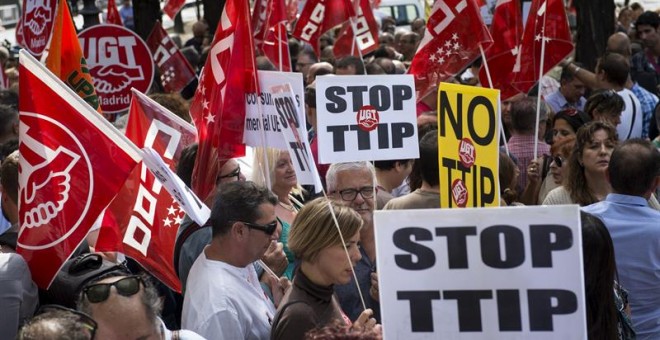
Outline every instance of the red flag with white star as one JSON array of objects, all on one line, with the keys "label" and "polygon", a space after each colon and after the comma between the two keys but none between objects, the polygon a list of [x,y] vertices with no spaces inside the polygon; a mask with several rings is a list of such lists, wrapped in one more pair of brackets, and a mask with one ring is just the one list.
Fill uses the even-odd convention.
[{"label": "red flag with white star", "polygon": [[288,43],[288,38],[286,26],[287,22],[285,4],[285,0],[268,0],[268,15],[264,26],[262,50],[269,60],[274,64],[276,69],[280,71],[289,72],[292,70]]},{"label": "red flag with white star", "polygon": [[353,27],[349,22],[345,23],[333,47],[334,56],[338,59],[342,57],[350,55],[357,56],[361,55],[365,55],[375,50],[378,46],[378,38],[379,28],[374,16],[372,8],[369,0],[359,0],[359,4],[357,16],[354,21],[357,35],[353,34]]},{"label": "red flag with white star", "polygon": [[[107,208],[96,246],[96,251],[119,251],[134,259],[157,278],[173,290],[181,292],[181,286],[172,262],[177,231],[185,214],[173,198],[141,161],[138,166],[133,170],[121,191]],[[126,136],[140,148],[147,147],[154,149],[171,168],[175,168],[182,150],[195,141],[196,135],[194,127],[133,88],[133,95],[130,108],[130,113],[126,128]]]},{"label": "red flag with white star", "polygon": [[169,93],[179,93],[191,82],[196,79],[196,74],[192,67],[173,41],[162,27],[160,23],[156,23],[148,37],[146,43],[153,57],[155,63],[159,70],[160,75],[160,79],[165,91]]},{"label": "red flag with white star", "polygon": [[191,104],[190,112],[198,132],[199,144],[195,167],[192,178],[193,190],[203,201],[215,187],[216,177],[223,161],[231,158],[242,157],[245,153],[245,146],[242,142],[246,112],[246,93],[258,93],[258,83],[249,14],[248,2],[243,0],[228,0],[225,5],[205,66],[200,77],[200,82]]},{"label": "red flag with white star", "polygon": [[[496,5],[491,28],[491,33],[494,41],[492,46],[485,54],[492,81],[492,88],[500,90],[501,101],[520,93],[520,91],[512,86],[513,76],[512,72],[520,46],[522,35],[522,18],[520,8],[517,0],[498,0]],[[479,75],[480,83],[485,87],[491,87],[486,72],[486,67],[482,66]]]},{"label": "red flag with white star", "polygon": [[[514,76],[513,85],[525,94],[538,82],[542,75],[548,72],[572,52],[574,48],[566,14],[562,0],[533,0],[525,27],[519,56],[513,70]],[[543,57],[543,69],[540,75],[541,61]],[[545,42],[545,52],[542,56],[543,42]]]},{"label": "red flag with white star", "polygon": [[350,0],[308,0],[305,5],[292,33],[293,36],[301,40],[310,44],[318,57],[320,55],[319,44],[319,38],[326,32],[336,26],[350,19],[350,17],[355,16],[355,10]]},{"label": "red flag with white star", "polygon": [[428,21],[425,33],[407,73],[414,74],[418,101],[425,97],[440,82],[454,76],[480,56],[479,44],[486,51],[492,43],[492,38],[480,15],[479,9],[473,0],[437,0],[434,5]]}]

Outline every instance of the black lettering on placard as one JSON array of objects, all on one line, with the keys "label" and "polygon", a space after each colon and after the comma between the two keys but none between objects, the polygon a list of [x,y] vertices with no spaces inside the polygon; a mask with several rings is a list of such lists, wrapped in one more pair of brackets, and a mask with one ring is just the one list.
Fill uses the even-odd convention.
[{"label": "black lettering on placard", "polygon": [[309,156],[307,153],[306,145],[304,143],[290,142],[290,148],[294,151],[296,159],[300,167],[301,171],[308,171],[310,167]]},{"label": "black lettering on placard", "polygon": [[434,332],[433,320],[432,300],[440,300],[440,291],[399,291],[397,294],[397,300],[409,300],[410,302],[411,328],[412,332]]},{"label": "black lettering on placard", "polygon": [[390,145],[388,139],[390,133],[388,129],[391,129],[392,143],[392,148],[404,148],[404,139],[414,137],[414,124],[401,122],[402,123],[380,123],[377,129],[370,131],[363,131],[357,124],[348,125],[328,126],[326,131],[332,133],[333,145],[333,151],[336,152],[346,151],[345,140],[347,131],[355,131],[358,144],[358,150],[371,150],[371,132],[376,131],[378,142],[378,149],[388,149]]},{"label": "black lettering on placard", "polygon": [[389,148],[389,131],[387,127],[387,124],[379,124],[377,128],[378,140],[378,148],[381,149],[385,149]]},{"label": "black lettering on placard", "polygon": [[571,229],[569,227],[561,225],[530,225],[530,243],[533,245],[531,253],[532,257],[532,267],[537,268],[552,268],[552,252],[569,249],[573,244],[573,237]]},{"label": "black lettering on placard", "polygon": [[406,85],[395,85],[392,87],[393,101],[393,110],[403,110],[403,102],[407,100],[412,99],[413,95],[413,91],[411,87]]},{"label": "black lettering on placard", "polygon": [[[460,176],[466,185],[470,185],[466,181],[466,174],[472,173],[472,183],[468,188],[470,192],[475,194],[470,195],[475,207],[479,206],[483,207],[494,202],[495,195],[494,176],[493,171],[489,168],[475,165],[470,168],[466,168],[458,161],[454,159],[443,157],[440,166],[448,169],[447,174],[447,183],[452,184],[455,178]],[[449,192],[447,197],[451,197],[451,184],[442,190]],[[484,189],[487,181],[489,183],[490,191],[486,192]],[[461,173],[455,177],[452,170],[457,170]],[[449,206],[450,208],[454,206],[453,200],[449,200]]]},{"label": "black lettering on placard", "polygon": [[405,227],[395,231],[393,235],[393,244],[400,249],[408,252],[411,254],[400,254],[394,255],[395,262],[400,268],[408,270],[422,270],[430,268],[435,265],[435,255],[434,250],[414,241],[429,241],[433,239],[432,232],[424,228],[416,227]]},{"label": "black lettering on placard", "polygon": [[[525,250],[523,233],[516,227],[505,225],[495,225],[484,229],[480,235],[481,253],[482,261],[487,265],[493,268],[503,269],[514,268],[519,266],[525,262]],[[502,251],[500,239],[504,239],[504,254],[505,258],[501,258]]]},{"label": "black lettering on placard", "polygon": [[390,100],[390,94],[389,89],[385,86],[381,85],[377,85],[372,87],[369,91],[369,104],[375,107],[379,111],[384,111],[390,108],[391,103]]},{"label": "black lettering on placard", "polygon": [[352,99],[353,105],[352,112],[357,112],[363,105],[364,107],[363,93],[369,90],[370,89],[366,86],[349,86],[346,88],[347,92],[348,92],[352,94]]},{"label": "black lettering on placard", "polygon": [[[468,115],[467,119],[468,123],[468,130],[473,141],[480,145],[484,146],[488,145],[492,142],[495,135],[495,124],[496,120],[495,115],[495,110],[491,102],[486,97],[480,96],[476,96],[470,102],[468,108]],[[481,105],[484,106],[487,113],[488,130],[484,136],[479,136],[475,128],[475,122],[477,122],[475,115],[476,108]]]},{"label": "black lettering on placard", "polygon": [[461,332],[478,332],[482,331],[481,312],[481,299],[492,299],[493,295],[491,290],[457,290],[455,291],[443,291],[443,299],[448,300],[456,300],[458,308],[459,330]]},{"label": "black lettering on placard", "polygon": [[275,106],[279,116],[280,123],[284,128],[288,127],[289,123],[294,124],[295,128],[299,128],[300,124],[296,113],[296,109],[292,100],[290,97],[275,98]]},{"label": "black lettering on placard", "polygon": [[349,126],[339,125],[337,126],[328,126],[327,129],[328,132],[332,133],[333,149],[334,152],[341,152],[345,151],[345,142],[344,135],[345,137],[345,132],[349,130]]},{"label": "black lettering on placard", "polygon": [[443,236],[447,237],[448,260],[449,268],[452,269],[468,269],[467,236],[472,236],[477,235],[477,228],[472,226],[467,226],[465,227],[439,227],[435,229],[436,236]]},{"label": "black lettering on placard", "polygon": [[[480,173],[480,185],[481,189],[480,191],[481,201],[479,206],[483,207],[487,204],[493,204],[495,197],[495,180],[493,171],[489,167],[479,167]],[[486,185],[486,179],[489,183],[490,191],[488,192],[485,191]]]},{"label": "black lettering on placard", "polygon": [[521,331],[522,329],[521,311],[520,304],[520,295],[518,290],[497,290],[496,293],[497,299],[498,315],[499,327],[500,331]]},{"label": "black lettering on placard", "polygon": [[369,131],[365,131],[359,128],[358,125],[350,125],[349,127],[351,131],[356,131],[357,135],[358,146],[358,150],[370,150],[371,148],[370,137],[370,133]]},{"label": "black lettering on placard", "polygon": [[326,103],[326,110],[330,113],[341,113],[345,112],[347,108],[347,104],[345,100],[340,96],[346,94],[346,90],[340,86],[331,86],[326,89],[325,94],[326,99],[331,103]]},{"label": "black lettering on placard", "polygon": [[527,291],[529,312],[530,331],[553,331],[553,315],[570,314],[577,311],[577,297],[572,291],[557,289],[531,289]]},{"label": "black lettering on placard", "polygon": [[[496,131],[495,127],[496,121],[496,116],[495,109],[490,101],[485,96],[476,96],[470,100],[467,110],[467,120],[469,137],[478,144],[484,146],[489,145],[494,139]],[[451,105],[447,92],[441,90],[440,95],[439,109],[440,119],[438,123],[441,137],[446,137],[450,131],[446,131],[448,127],[446,123],[448,121],[451,128],[457,139],[463,139],[463,94],[456,92],[456,110],[454,111]],[[484,135],[480,136],[477,131],[476,126],[477,122],[483,122],[479,118],[475,116],[478,106],[483,106],[487,114],[488,129]]]},{"label": "black lettering on placard", "polygon": [[403,148],[403,139],[414,136],[414,127],[411,123],[407,123],[402,122],[402,123],[391,123],[392,129],[392,148]]}]

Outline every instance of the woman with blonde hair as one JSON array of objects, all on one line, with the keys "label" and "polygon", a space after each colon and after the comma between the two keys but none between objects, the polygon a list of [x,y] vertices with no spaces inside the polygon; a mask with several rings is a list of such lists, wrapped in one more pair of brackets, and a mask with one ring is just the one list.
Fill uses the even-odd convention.
[{"label": "woman with blonde hair", "polygon": [[[350,320],[342,311],[334,292],[334,285],[347,284],[353,277],[353,267],[361,258],[358,243],[360,237],[359,233],[363,223],[361,217],[352,209],[324,198],[318,198],[308,203],[301,209],[292,226],[289,236],[289,247],[300,263],[290,289],[281,301],[272,326],[271,339],[303,339],[305,334],[310,330],[328,325],[338,321],[350,327]],[[368,308],[360,316],[353,326],[357,328],[372,328],[377,325],[375,319],[370,318],[372,311]],[[334,223],[330,208],[334,210],[338,226]]]},{"label": "woman with blonde hair", "polygon": [[278,198],[278,203],[275,207],[275,213],[281,226],[281,230],[279,242],[281,242],[288,261],[284,274],[287,278],[291,279],[293,275],[294,265],[294,258],[288,246],[288,238],[290,227],[298,211],[301,207],[299,200],[293,197],[302,195],[302,187],[298,184],[295,171],[288,151],[271,148],[259,148],[254,149],[252,181],[267,188],[268,186],[268,177],[270,180],[270,189]]}]

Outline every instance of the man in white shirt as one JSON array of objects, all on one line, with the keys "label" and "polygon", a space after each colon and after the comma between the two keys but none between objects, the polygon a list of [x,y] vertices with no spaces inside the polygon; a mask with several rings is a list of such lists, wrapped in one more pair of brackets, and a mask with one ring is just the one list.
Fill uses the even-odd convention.
[{"label": "man in white shirt", "polygon": [[[261,258],[272,242],[276,242],[279,236],[275,207],[278,198],[268,190],[251,182],[232,182],[222,184],[215,200],[209,221],[213,236],[211,242],[195,261],[188,275],[182,315],[182,327],[196,332],[209,339],[269,339],[272,320],[277,309],[262,289],[253,263]],[[282,283],[264,273],[273,292],[274,303],[278,304],[284,293]]]}]

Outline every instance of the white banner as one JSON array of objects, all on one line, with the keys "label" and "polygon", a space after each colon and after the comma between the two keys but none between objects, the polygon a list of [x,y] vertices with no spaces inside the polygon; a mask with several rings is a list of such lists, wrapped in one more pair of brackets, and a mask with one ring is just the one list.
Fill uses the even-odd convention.
[{"label": "white banner", "polygon": [[375,224],[382,322],[385,339],[549,339],[587,339],[583,281],[581,239],[578,205],[562,206],[375,211]]},{"label": "white banner", "polygon": [[288,150],[292,160],[299,184],[308,185],[314,185],[315,189],[319,193],[323,188],[307,139],[299,133],[302,123],[296,118],[301,116],[295,104],[294,94],[290,83],[271,87],[270,91],[273,95],[273,99],[277,108],[280,127]]},{"label": "white banner", "polygon": [[[277,110],[270,88],[279,85],[287,83],[291,84],[296,102],[295,102],[300,115],[297,119],[301,122],[299,130],[300,135],[307,139],[306,124],[304,102],[304,87],[301,73],[294,73],[267,71],[258,71],[261,94],[258,96],[255,94],[246,94],[246,119],[244,127],[244,141],[246,145],[255,147],[264,146],[285,150],[287,149],[284,139],[282,135]],[[263,135],[261,131],[262,126],[265,127]]]},{"label": "white banner", "polygon": [[143,162],[177,202],[182,210],[194,221],[201,226],[206,223],[210,216],[211,211],[183,182],[169,167],[163,160],[159,154],[154,150],[150,148],[143,148],[144,155]]},{"label": "white banner", "polygon": [[373,75],[371,76],[321,76],[316,78],[317,88],[316,96],[317,102],[317,127],[319,162],[323,164],[352,161],[387,160],[419,158],[416,118],[416,101],[413,75]]}]

